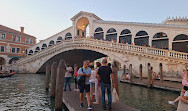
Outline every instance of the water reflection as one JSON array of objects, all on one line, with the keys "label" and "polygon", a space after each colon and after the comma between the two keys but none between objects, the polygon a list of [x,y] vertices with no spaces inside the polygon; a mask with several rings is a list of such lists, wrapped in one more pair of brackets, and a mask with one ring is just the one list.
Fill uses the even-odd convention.
[{"label": "water reflection", "polygon": [[124,83],[120,83],[120,90],[119,88],[120,94],[120,101],[122,101],[124,103],[137,109],[140,109],[144,111],[176,111],[176,107],[178,106],[174,106],[168,105],[168,100],[173,100],[179,96],[179,94],[174,92],[165,91],[165,90],[154,89],[150,89],[145,87],[139,86],[131,85]]},{"label": "water reflection", "polygon": [[31,74],[17,74],[10,78],[6,78],[0,79],[0,108],[2,111],[7,110],[21,111],[30,110],[50,111],[53,111],[54,109],[54,100],[52,99],[50,99],[50,95],[49,92],[45,91],[45,75]]}]

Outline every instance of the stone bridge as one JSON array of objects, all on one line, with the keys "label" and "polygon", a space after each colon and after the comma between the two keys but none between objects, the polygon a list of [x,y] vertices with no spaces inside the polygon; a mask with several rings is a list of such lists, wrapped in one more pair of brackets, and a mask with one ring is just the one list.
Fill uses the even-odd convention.
[{"label": "stone bridge", "polygon": [[127,67],[131,64],[132,64],[133,70],[133,74],[137,75],[138,73],[139,75],[139,67],[142,66],[143,76],[147,76],[147,71],[148,63],[152,66],[154,71],[158,73],[159,71],[159,64],[162,64],[164,73],[165,72],[169,72],[169,74],[172,72],[181,72],[188,60],[188,53],[184,53],[175,51],[171,51],[162,49],[152,48],[144,46],[140,46],[128,44],[119,43],[115,43],[107,41],[98,40],[90,38],[72,38],[74,39],[64,40],[52,46],[47,47],[47,48],[21,59],[17,62],[17,68],[19,73],[32,73],[43,72],[45,68],[46,64],[50,64],[51,62],[58,61],[62,58],[66,60],[66,61],[71,64],[78,63],[76,64],[81,64],[84,59],[94,60],[103,57],[108,56],[119,62],[121,66],[126,65]]}]

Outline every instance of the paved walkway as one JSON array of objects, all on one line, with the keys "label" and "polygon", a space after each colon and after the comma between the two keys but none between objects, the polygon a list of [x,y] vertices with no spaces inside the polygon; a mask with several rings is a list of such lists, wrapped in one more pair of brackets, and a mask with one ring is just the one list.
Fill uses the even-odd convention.
[{"label": "paved walkway", "polygon": [[[80,108],[79,92],[80,91],[64,91],[63,96],[63,101],[65,105],[66,105],[69,110],[70,111],[88,111],[87,108],[87,104],[85,95],[84,97],[84,108]],[[113,103],[112,106],[112,110],[110,111],[139,111],[135,109],[120,102],[116,102],[118,103]],[[101,100],[101,96],[100,98],[100,104],[98,105],[93,104],[91,105],[95,108],[91,111],[100,111],[104,110],[102,108]],[[71,85],[72,89],[74,89],[73,87],[74,85],[73,84]],[[92,100],[91,104],[93,102]]]},{"label": "paved walkway", "polygon": [[[152,87],[168,90],[175,91],[181,91],[182,86],[181,82],[166,81],[163,81],[163,83],[160,82],[160,80],[155,80],[154,85],[153,83]],[[145,86],[147,86],[147,82],[149,81],[145,78],[141,80],[138,78],[134,78],[132,79],[133,81],[132,85],[133,84]],[[128,80],[120,80],[120,82],[130,83],[130,81]]]}]

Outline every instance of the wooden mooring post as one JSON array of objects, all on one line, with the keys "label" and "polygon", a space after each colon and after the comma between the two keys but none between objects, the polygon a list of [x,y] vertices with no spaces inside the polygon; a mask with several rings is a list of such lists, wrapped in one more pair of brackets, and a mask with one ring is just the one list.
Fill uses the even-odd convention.
[{"label": "wooden mooring post", "polygon": [[119,86],[118,81],[118,69],[119,69],[116,61],[113,61],[112,68],[114,76],[114,81],[115,79],[114,83],[115,81],[115,86],[118,96],[119,94],[119,88],[118,84]]},{"label": "wooden mooring post", "polygon": [[50,76],[50,67],[49,63],[46,67],[46,88],[44,89],[48,90],[49,88]]},{"label": "wooden mooring post", "polygon": [[51,67],[51,90],[50,97],[53,98],[55,97],[56,83],[57,67],[57,63],[55,62],[54,61]]},{"label": "wooden mooring post", "polygon": [[160,71],[160,81],[163,82],[163,67],[161,62],[159,65],[160,69],[159,67]]},{"label": "wooden mooring post", "polygon": [[148,62],[148,82],[147,87],[151,87],[151,66]]},{"label": "wooden mooring post", "polygon": [[130,82],[131,85],[132,83],[132,64],[130,64],[129,69]]},{"label": "wooden mooring post", "polygon": [[62,102],[63,96],[63,91],[64,81],[64,77],[66,70],[65,71],[66,68],[65,61],[61,59],[58,65],[57,70],[56,84],[55,99],[55,108],[56,110],[60,110],[61,111],[62,109],[62,107],[63,103],[62,105],[63,100]]}]

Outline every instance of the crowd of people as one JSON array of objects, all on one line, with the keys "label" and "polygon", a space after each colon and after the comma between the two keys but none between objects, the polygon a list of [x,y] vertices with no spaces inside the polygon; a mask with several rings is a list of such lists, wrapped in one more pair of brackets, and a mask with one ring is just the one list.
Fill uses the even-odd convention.
[{"label": "crowd of people", "polygon": [[[91,105],[91,99],[93,102],[93,104],[99,104],[100,98],[99,100],[100,93],[101,91],[102,101],[102,106],[105,111],[106,109],[106,101],[108,101],[108,109],[111,110],[112,108],[111,103],[112,105],[112,101],[111,86],[114,88],[115,88],[114,76],[111,67],[110,63],[109,65],[107,59],[102,59],[102,62],[96,62],[96,64],[91,64],[89,60],[85,60],[83,63],[83,67],[79,68],[76,66],[74,69],[74,74],[73,74],[75,81],[75,87],[74,91],[79,91],[80,93],[80,107],[83,108],[84,106],[83,99],[84,95],[84,91],[86,92],[87,104],[88,110],[94,109],[93,108]],[[66,91],[66,87],[68,83],[69,89],[70,92],[71,90],[70,83],[73,69],[68,64],[67,66],[65,76],[64,91]],[[112,85],[111,83],[112,80]],[[106,99],[105,97],[106,95]]]}]

